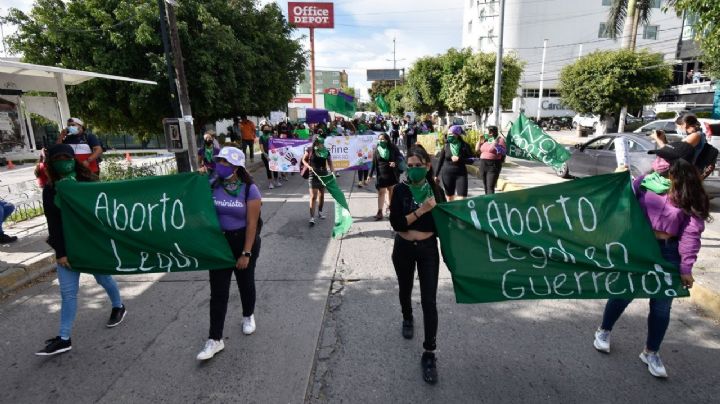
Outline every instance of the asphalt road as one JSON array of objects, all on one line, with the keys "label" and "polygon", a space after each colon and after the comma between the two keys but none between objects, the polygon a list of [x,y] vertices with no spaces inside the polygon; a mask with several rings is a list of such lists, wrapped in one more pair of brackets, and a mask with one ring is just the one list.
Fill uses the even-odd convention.
[{"label": "asphalt road", "polygon": [[[55,335],[59,318],[59,291],[53,276],[0,302],[0,401],[10,403],[65,402],[147,402],[338,403],[437,402],[448,403],[595,402],[717,402],[720,392],[717,377],[720,372],[720,326],[701,317],[688,302],[677,300],[662,353],[671,378],[663,381],[652,377],[637,357],[645,339],[646,300],[632,303],[613,334],[613,354],[599,354],[592,346],[593,333],[600,320],[604,301],[583,300],[499,303],[478,305],[455,305],[449,273],[443,265],[438,296],[439,319],[438,348],[440,383],[431,387],[422,381],[419,362],[422,351],[422,319],[417,284],[415,289],[416,339],[404,340],[400,334],[400,314],[395,277],[390,258],[393,237],[387,221],[376,222],[370,218],[376,211],[374,192],[353,187],[348,196],[356,224],[343,240],[331,240],[332,217],[310,229],[307,225],[306,183],[296,176],[284,188],[263,191],[263,243],[257,270],[257,333],[245,337],[240,330],[241,313],[238,292],[232,290],[225,334],[226,349],[208,362],[199,363],[194,359],[207,337],[209,290],[206,272],[117,277],[129,311],[125,322],[113,330],[103,327],[110,310],[103,291],[90,276],[83,275],[79,311],[73,334],[73,351],[57,357],[41,358],[33,356],[45,339]],[[351,176],[345,172],[339,182],[346,191],[351,189]],[[481,193],[476,180],[471,181],[473,195]],[[332,202],[324,210],[332,212]]]}]

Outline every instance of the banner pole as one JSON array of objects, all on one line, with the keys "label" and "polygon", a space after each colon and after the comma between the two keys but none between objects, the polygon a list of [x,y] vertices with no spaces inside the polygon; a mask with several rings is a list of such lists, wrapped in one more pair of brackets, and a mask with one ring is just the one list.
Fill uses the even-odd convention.
[{"label": "banner pole", "polygon": [[311,84],[312,102],[312,106],[314,110],[316,107],[316,91],[315,68],[315,61],[314,38],[314,28],[310,27],[309,29],[310,33],[310,47],[311,69],[310,76]]}]

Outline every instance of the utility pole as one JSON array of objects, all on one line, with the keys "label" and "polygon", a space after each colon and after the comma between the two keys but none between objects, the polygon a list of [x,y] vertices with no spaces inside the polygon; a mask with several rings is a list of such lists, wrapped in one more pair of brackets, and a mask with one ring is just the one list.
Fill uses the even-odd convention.
[{"label": "utility pole", "polygon": [[504,16],[505,0],[499,0],[500,7],[499,16],[498,14],[499,22],[498,47],[497,50],[495,71],[494,94],[493,109],[495,124],[501,130],[501,89],[503,53],[504,20]]},{"label": "utility pole", "polygon": [[312,107],[316,109],[316,88],[315,65],[315,60],[314,37],[314,28],[310,27],[309,29],[310,37],[310,50],[311,66],[310,79],[311,83],[312,103]]},{"label": "utility pole", "polygon": [[[405,60],[407,59],[399,59],[399,61],[396,57],[396,39],[394,36],[393,41],[393,60],[392,58],[393,64],[393,70],[395,71],[397,70],[396,66],[396,62]],[[397,85],[397,81],[399,80],[394,80],[394,87],[398,86]],[[390,59],[386,59],[386,61],[390,61]]]},{"label": "utility pole", "polygon": [[169,36],[174,62],[176,77],[177,92],[183,121],[186,127],[187,135],[187,144],[189,164],[191,171],[197,171],[198,167],[197,156],[197,143],[194,130],[192,113],[185,74],[181,47],[177,27],[176,17],[173,2],[169,2],[165,8],[169,27]]},{"label": "utility pole", "polygon": [[540,76],[539,96],[538,100],[537,113],[536,118],[538,123],[540,120],[541,110],[542,106],[544,87],[544,79],[545,67],[547,44],[548,40],[544,38],[543,47],[542,60]]},{"label": "utility pole", "polygon": [[580,43],[579,48],[578,58],[581,58],[583,53],[583,44],[581,44]]}]

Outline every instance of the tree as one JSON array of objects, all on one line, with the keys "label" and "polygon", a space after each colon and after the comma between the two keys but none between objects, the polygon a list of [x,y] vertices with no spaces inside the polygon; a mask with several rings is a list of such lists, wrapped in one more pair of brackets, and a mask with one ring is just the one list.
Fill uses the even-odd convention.
[{"label": "tree", "polygon": [[452,88],[457,79],[458,74],[462,71],[464,67],[468,65],[473,56],[471,47],[459,50],[452,48],[440,57],[442,68],[441,85],[440,98],[443,102],[446,110],[447,109],[458,111],[458,109],[448,105],[448,99],[452,94]]},{"label": "tree", "polygon": [[[37,0],[28,14],[12,8],[7,19],[20,28],[8,41],[11,50],[22,55],[26,62],[113,74],[158,81],[158,86],[152,86],[105,80],[93,80],[68,88],[68,95],[74,115],[80,115],[100,130],[111,131],[122,129],[140,135],[161,132],[161,118],[173,116],[167,72],[159,29],[158,4],[156,0],[141,0],[130,2],[118,0]],[[306,57],[299,43],[291,39],[292,29],[285,20],[279,7],[274,2],[258,9],[254,0],[183,0],[177,10],[178,25],[193,112],[197,126],[242,113],[263,115],[286,104],[291,97],[304,69]]]},{"label": "tree", "polygon": [[626,49],[635,49],[639,24],[645,25],[648,23],[652,10],[653,0],[613,0],[608,14],[607,27],[608,33],[614,40],[621,34],[621,48]]},{"label": "tree", "polygon": [[[639,108],[653,101],[658,94],[672,81],[672,67],[664,63],[662,54],[645,51],[636,53],[629,50],[618,50],[616,51],[600,51],[584,56],[574,63],[563,68],[561,72],[559,89],[563,103],[577,112],[598,114],[607,119],[625,105]],[[606,133],[606,125],[603,120],[599,128],[600,133]]]},{"label": "tree", "polygon": [[405,111],[410,109],[403,102],[403,98],[408,89],[407,85],[402,85],[396,87],[389,91],[389,92],[385,98],[390,107],[391,114],[396,115],[403,115]]},{"label": "tree", "polygon": [[407,76],[407,83],[411,89],[407,95],[414,100],[412,108],[416,112],[425,113],[445,110],[445,105],[440,95],[442,88],[442,59],[438,56],[427,56],[417,60],[410,69]]},{"label": "tree", "polygon": [[706,63],[705,72],[715,78],[720,78],[720,45],[720,29],[718,29],[718,21],[720,21],[720,3],[716,0],[669,0],[666,7],[674,7],[679,13],[686,13],[686,20],[691,16],[695,22],[693,26],[696,34],[696,38],[700,43],[703,54],[702,59]]},{"label": "tree", "polygon": [[356,93],[355,88],[346,87],[342,87],[340,91],[351,96],[355,97],[356,95]]},{"label": "tree", "polygon": [[392,89],[396,87],[399,83],[393,80],[379,80],[372,82],[371,87],[368,91],[369,94],[372,99],[378,94],[387,95]]},{"label": "tree", "polygon": [[[477,53],[469,58],[452,80],[448,80],[448,85],[445,90],[448,95],[446,101],[447,105],[451,110],[458,111],[472,109],[484,123],[493,107],[494,81],[494,76],[496,57],[495,53]],[[505,107],[510,107],[515,96],[523,69],[522,62],[515,57],[509,55],[503,57],[501,104]]]}]

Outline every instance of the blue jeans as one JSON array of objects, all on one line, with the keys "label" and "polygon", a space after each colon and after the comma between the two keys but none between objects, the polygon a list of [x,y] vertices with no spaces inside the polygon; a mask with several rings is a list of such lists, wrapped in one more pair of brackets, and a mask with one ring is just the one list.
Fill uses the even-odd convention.
[{"label": "blue jeans", "polygon": [[14,212],[15,208],[16,207],[12,204],[3,200],[0,200],[0,234],[4,234],[2,227],[2,223]]},{"label": "blue jeans", "polygon": [[[61,307],[61,317],[59,335],[62,339],[69,339],[71,335],[72,327],[77,311],[77,298],[79,286],[80,273],[68,269],[60,265],[57,265],[57,273],[60,289],[62,302]],[[118,308],[122,306],[122,302],[117,284],[111,275],[94,275],[97,283],[103,287],[110,298],[113,307]]]},{"label": "blue jeans", "polygon": [[[646,344],[646,349],[657,353],[663,340],[669,324],[671,309],[673,298],[650,298],[649,303],[650,311],[647,320],[648,330]],[[613,298],[608,300],[604,312],[601,329],[611,331],[613,326],[633,299],[615,299]],[[658,240],[662,255],[669,262],[679,267],[680,263],[680,256],[678,250],[678,242],[676,239],[665,241]]]}]

